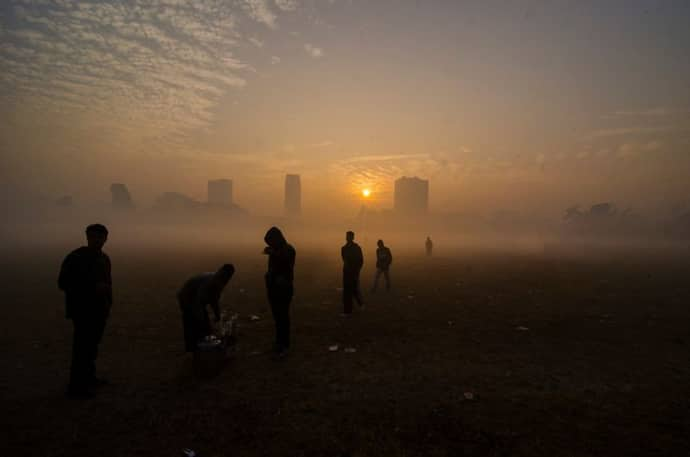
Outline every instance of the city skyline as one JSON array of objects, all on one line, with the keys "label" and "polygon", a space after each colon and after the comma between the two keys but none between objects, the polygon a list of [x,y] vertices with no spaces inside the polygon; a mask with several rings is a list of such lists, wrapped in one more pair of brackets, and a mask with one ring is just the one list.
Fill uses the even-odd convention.
[{"label": "city skyline", "polygon": [[74,195],[96,202],[110,198],[103,183],[125,182],[138,201],[151,202],[169,188],[203,201],[209,176],[232,176],[235,186],[234,199],[266,215],[282,212],[282,175],[294,171],[316,191],[303,195],[302,207],[325,214],[354,213],[364,200],[362,190],[369,189],[368,206],[387,207],[393,199],[393,181],[400,176],[420,176],[435,182],[428,206],[437,211],[494,211],[506,209],[548,213],[575,204],[609,201],[646,210],[666,210],[690,199],[690,93],[688,89],[690,4],[676,1],[582,2],[434,2],[265,0],[199,1],[189,5],[169,0],[138,2],[11,0],[0,5],[0,138],[2,198]]}]

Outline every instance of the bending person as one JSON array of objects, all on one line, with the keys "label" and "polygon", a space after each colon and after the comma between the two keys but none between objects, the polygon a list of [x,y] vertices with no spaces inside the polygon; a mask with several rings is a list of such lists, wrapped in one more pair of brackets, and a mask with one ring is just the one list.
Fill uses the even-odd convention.
[{"label": "bending person", "polygon": [[215,273],[210,272],[197,275],[187,280],[177,294],[177,298],[182,312],[185,346],[186,352],[197,352],[197,342],[212,333],[212,328],[207,309],[209,305],[214,313],[215,322],[220,321],[220,314],[219,301],[223,290],[234,274],[236,268],[231,264],[225,264]]}]

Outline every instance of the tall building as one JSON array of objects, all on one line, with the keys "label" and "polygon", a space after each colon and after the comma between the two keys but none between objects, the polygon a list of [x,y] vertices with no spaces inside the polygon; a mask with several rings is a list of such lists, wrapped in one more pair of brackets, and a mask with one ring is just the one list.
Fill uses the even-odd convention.
[{"label": "tall building", "polygon": [[119,183],[113,183],[110,187],[111,195],[112,199],[111,201],[113,208],[120,209],[130,209],[134,208],[134,204],[130,194],[125,184]]},{"label": "tall building", "polygon": [[296,215],[301,213],[301,188],[300,175],[292,174],[287,174],[285,180],[285,199],[284,204],[286,213],[289,215]]},{"label": "tall building", "polygon": [[229,179],[208,180],[208,192],[207,201],[209,205],[220,206],[233,206],[233,181]]},{"label": "tall building", "polygon": [[397,213],[407,214],[416,213],[424,213],[428,211],[429,185],[429,181],[414,177],[402,177],[395,181],[394,196],[394,208]]}]

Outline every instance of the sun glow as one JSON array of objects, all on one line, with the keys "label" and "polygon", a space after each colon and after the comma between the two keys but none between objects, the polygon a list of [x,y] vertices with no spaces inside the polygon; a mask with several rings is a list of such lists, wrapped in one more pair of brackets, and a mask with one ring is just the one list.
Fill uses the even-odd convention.
[{"label": "sun glow", "polygon": [[362,194],[364,198],[366,198],[370,197],[371,193],[370,189],[366,188],[362,190]]}]

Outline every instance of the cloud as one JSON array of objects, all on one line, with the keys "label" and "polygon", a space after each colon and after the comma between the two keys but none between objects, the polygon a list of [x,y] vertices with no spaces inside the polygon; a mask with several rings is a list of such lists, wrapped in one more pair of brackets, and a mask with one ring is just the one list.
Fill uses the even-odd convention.
[{"label": "cloud", "polygon": [[310,147],[317,148],[321,148],[328,147],[332,146],[336,144],[335,142],[329,140],[325,140],[317,143],[310,144]]},{"label": "cloud", "polygon": [[[20,15],[9,12],[0,16],[0,64],[3,70],[0,76],[0,103],[39,113],[96,114],[88,117],[93,126],[109,132],[130,132],[147,130],[145,135],[164,139],[168,144],[181,142],[190,131],[211,128],[216,108],[223,95],[245,87],[247,74],[254,70],[251,66],[237,58],[234,53],[240,42],[238,10],[231,2],[159,0],[140,2],[97,3],[78,0],[31,3],[31,7],[19,11]],[[258,19],[272,25],[274,20],[260,2],[252,1],[249,9]],[[88,129],[85,119],[70,123],[71,127]]]},{"label": "cloud", "polygon": [[249,16],[257,22],[262,23],[271,28],[276,28],[276,16],[270,8],[267,0],[243,0],[242,5]]},{"label": "cloud", "polygon": [[323,56],[324,52],[321,48],[314,46],[310,43],[306,43],[304,46],[305,51],[312,57],[315,58],[319,58]]},{"label": "cloud", "polygon": [[277,56],[271,56],[271,63],[275,65],[281,62],[281,58]]},{"label": "cloud", "polygon": [[614,116],[622,116],[647,117],[651,116],[653,117],[662,116],[666,116],[672,113],[670,109],[662,107],[653,108],[640,110],[622,110],[614,112]]},{"label": "cloud", "polygon": [[253,37],[248,39],[254,45],[259,48],[261,48],[264,46],[264,42],[256,38]]},{"label": "cloud", "polygon": [[277,7],[283,11],[293,11],[297,9],[298,5],[298,1],[296,0],[275,0],[275,3]]},{"label": "cloud", "polygon": [[618,148],[617,155],[620,158],[634,157],[639,156],[645,153],[654,152],[659,150],[663,147],[663,143],[659,141],[652,141],[644,143],[626,143],[622,145]]},{"label": "cloud", "polygon": [[642,126],[632,127],[612,128],[595,130],[586,135],[583,139],[588,140],[624,135],[643,134],[655,133],[675,130],[676,126],[672,125],[662,125],[658,126]]}]

